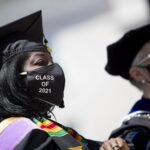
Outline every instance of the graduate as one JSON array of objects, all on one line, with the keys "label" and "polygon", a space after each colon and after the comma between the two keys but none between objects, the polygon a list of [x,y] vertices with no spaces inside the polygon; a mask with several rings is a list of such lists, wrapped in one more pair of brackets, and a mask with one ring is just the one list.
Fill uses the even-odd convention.
[{"label": "graduate", "polygon": [[100,143],[95,141],[89,140],[80,135],[72,129],[64,126],[50,119],[50,115],[55,106],[60,108],[64,107],[64,103],[63,99],[64,95],[65,78],[63,70],[60,65],[54,62],[51,55],[51,49],[47,45],[47,41],[44,36],[43,32],[41,10],[30,15],[13,22],[0,28],[0,150],[34,150],[32,149],[40,150],[99,150]]},{"label": "graduate", "polygon": [[[143,94],[141,98],[137,101],[131,109],[127,116],[123,119],[122,125],[117,129],[113,131],[110,137],[110,138],[119,137],[123,139],[125,143],[127,143],[130,149],[137,150],[150,150],[150,25],[146,25],[137,29],[132,30],[128,32],[120,39],[116,42],[108,46],[107,49],[108,61],[105,69],[109,74],[117,76],[121,76],[124,79],[128,80],[129,82],[140,90],[141,90]],[[109,143],[109,141],[105,143],[102,145],[106,147]]]}]

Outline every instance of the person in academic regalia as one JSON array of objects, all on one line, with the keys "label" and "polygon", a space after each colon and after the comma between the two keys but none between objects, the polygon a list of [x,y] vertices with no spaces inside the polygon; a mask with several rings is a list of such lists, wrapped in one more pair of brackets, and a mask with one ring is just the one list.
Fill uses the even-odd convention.
[{"label": "person in academic regalia", "polygon": [[51,120],[50,115],[55,106],[64,107],[63,94],[64,96],[65,77],[62,68],[56,63],[54,63],[51,54],[51,49],[47,45],[47,41],[43,33],[41,11],[32,14],[2,27],[0,27],[0,149],[3,150],[51,150],[98,150],[100,146],[100,142],[98,142],[84,138],[75,131],[56,122]]},{"label": "person in academic regalia", "polygon": [[[121,126],[115,130],[114,130],[110,136],[110,139],[113,139],[115,137],[119,137],[126,144],[128,144],[128,148],[135,150],[150,150],[150,25],[145,25],[145,26],[138,28],[128,32],[118,41],[112,44],[107,47],[108,61],[105,69],[109,74],[114,75],[118,75],[127,80],[136,87],[143,92],[143,94],[141,98],[137,101],[131,109],[126,117],[124,118]],[[110,141],[106,141],[108,142],[103,143],[102,147],[108,147]],[[115,148],[116,146],[116,149],[118,144],[117,141],[114,147]]]}]

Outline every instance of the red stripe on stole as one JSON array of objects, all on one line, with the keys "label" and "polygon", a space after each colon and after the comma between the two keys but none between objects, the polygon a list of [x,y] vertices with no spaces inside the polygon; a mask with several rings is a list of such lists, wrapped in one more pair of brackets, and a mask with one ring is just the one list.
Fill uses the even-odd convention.
[{"label": "red stripe on stole", "polygon": [[47,126],[42,125],[38,126],[43,129],[44,128]]},{"label": "red stripe on stole", "polygon": [[70,134],[75,138],[77,135],[77,133],[73,131],[74,132]]},{"label": "red stripe on stole", "polygon": [[50,129],[55,127],[57,125],[53,123],[52,124],[45,126]]}]

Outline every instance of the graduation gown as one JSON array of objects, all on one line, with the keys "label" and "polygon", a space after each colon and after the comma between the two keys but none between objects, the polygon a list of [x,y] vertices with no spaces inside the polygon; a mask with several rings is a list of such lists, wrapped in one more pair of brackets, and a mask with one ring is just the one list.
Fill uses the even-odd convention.
[{"label": "graduation gown", "polygon": [[[77,132],[70,128],[64,126],[55,122],[52,122],[50,126],[51,126],[53,130],[50,129],[49,131],[54,131],[55,133],[51,132],[53,134],[49,134],[50,132],[45,132],[49,129],[45,128],[41,128],[36,124],[34,122],[27,118],[21,117],[13,118],[13,117],[5,120],[0,123],[0,148],[4,150],[55,150],[99,150],[100,144],[100,142],[94,141],[87,139],[86,139],[77,133]],[[72,136],[69,132],[65,131],[67,130],[73,133]]]},{"label": "graduation gown", "polygon": [[122,123],[120,127],[115,130],[111,133],[110,138],[117,137],[119,136],[125,140],[127,140],[126,141],[131,149],[136,150],[150,150],[150,100],[148,99],[142,98],[141,100],[137,101],[130,111],[128,115],[124,118]]}]

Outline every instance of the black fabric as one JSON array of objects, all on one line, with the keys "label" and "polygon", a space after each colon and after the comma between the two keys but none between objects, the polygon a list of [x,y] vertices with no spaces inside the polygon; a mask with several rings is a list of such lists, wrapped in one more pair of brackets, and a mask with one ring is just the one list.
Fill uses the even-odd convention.
[{"label": "black fabric", "polygon": [[83,149],[81,150],[89,150],[86,144],[82,143],[79,141],[78,141],[69,134],[67,134],[61,137],[57,137],[57,136],[52,137],[52,138],[61,150],[65,150],[73,148],[71,149],[75,148],[74,149],[78,147],[79,149],[79,147]]},{"label": "black fabric", "polygon": [[89,149],[92,150],[99,150],[99,149],[102,144],[102,142],[90,140],[91,139],[86,139],[86,140],[88,144]]},{"label": "black fabric", "polygon": [[[84,138],[83,136],[81,137],[85,139],[85,141],[89,144],[87,145],[90,150],[99,150],[99,148],[102,144],[104,142],[98,141],[96,141],[89,139]],[[78,133],[76,131],[69,127],[63,126],[63,125],[58,123],[54,121],[52,122],[54,122],[61,127],[67,131],[67,129],[70,129],[74,131],[75,133],[76,134],[80,134]],[[82,135],[80,135],[80,136],[81,136]]]},{"label": "black fabric", "polygon": [[59,105],[62,103],[64,94],[65,78],[64,73],[61,67],[57,63],[53,63],[53,64],[36,69],[27,72],[27,85],[28,91],[30,96],[39,100],[41,100],[48,104],[53,105],[61,106]]},{"label": "black fabric", "polygon": [[[0,40],[4,42],[5,43],[0,43],[4,46],[5,44],[6,46],[10,43],[12,43],[20,39],[28,38],[29,39],[32,41],[39,43],[42,43],[43,41],[43,31],[42,20],[41,11],[38,11],[34,13],[17,20],[1,27],[0,28]],[[1,44],[0,46],[1,48]]]},{"label": "black fabric", "polygon": [[29,52],[36,51],[41,51],[48,52],[46,47],[41,43],[38,43],[27,40],[19,40],[15,42],[7,45],[7,46],[4,50],[2,56],[2,64],[3,64],[13,56],[22,52],[27,52],[31,51]]},{"label": "black fabric", "polygon": [[119,75],[126,79],[129,79],[129,69],[136,55],[145,43],[149,41],[150,39],[150,25],[146,25],[146,26],[127,32],[121,39],[116,42],[112,44],[107,47],[107,57],[108,61],[105,67],[106,70],[109,74],[114,75]]},{"label": "black fabric", "polygon": [[35,51],[39,50],[44,51],[42,50],[47,51],[46,47],[43,44],[43,37],[44,39],[43,33],[42,20],[41,11],[39,11],[20,19],[1,27],[0,28],[0,68],[4,62],[11,57],[16,54],[21,52],[28,51]]},{"label": "black fabric", "polygon": [[150,143],[150,131],[144,128],[133,128],[132,130],[126,131],[126,132],[122,134],[122,138],[128,142],[129,143],[133,143],[135,150],[146,150],[146,148],[149,141]]},{"label": "black fabric", "polygon": [[123,122],[122,126],[115,130],[111,133],[110,138],[118,137],[119,136],[125,140],[128,142],[126,143],[133,144],[134,149],[137,150],[150,150],[146,148],[148,147],[148,143],[150,142],[150,121],[149,119],[139,118],[132,118],[131,120]]},{"label": "black fabric", "polygon": [[32,149],[37,150],[57,150],[57,149],[59,150],[57,145],[56,144],[52,139],[53,138],[49,137],[47,133],[43,131],[38,129],[35,129],[33,130],[29,133],[27,135],[22,141],[22,142],[17,145],[15,149],[16,150],[34,150]]},{"label": "black fabric", "polygon": [[[29,134],[28,132],[27,136],[16,146],[15,150],[34,150],[32,149],[37,150],[60,150],[59,146],[61,145],[58,146],[59,142],[57,142],[57,145],[55,141],[55,140],[51,137],[45,132],[41,130],[37,129],[32,130]],[[99,142],[94,141],[90,140],[86,140],[87,144],[88,143],[87,147],[88,145],[89,150],[99,150],[100,144]]]}]

